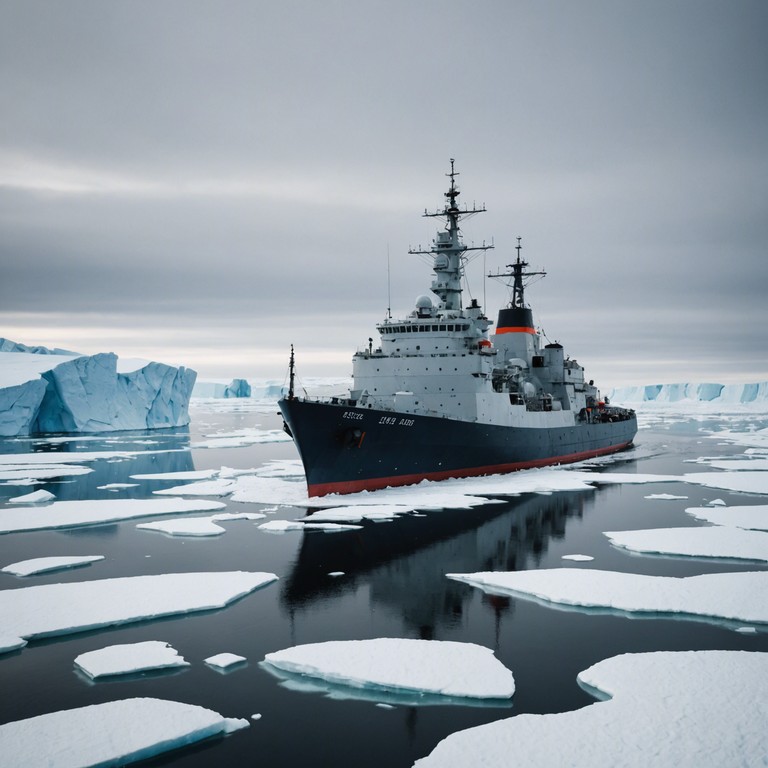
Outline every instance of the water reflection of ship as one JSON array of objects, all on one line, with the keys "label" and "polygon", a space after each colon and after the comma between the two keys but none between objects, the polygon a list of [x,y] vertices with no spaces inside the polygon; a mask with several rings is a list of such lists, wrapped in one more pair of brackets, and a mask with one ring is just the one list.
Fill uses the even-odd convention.
[{"label": "water reflection of ship", "polygon": [[[432,638],[438,634],[436,628],[453,626],[461,622],[465,601],[471,593],[461,584],[445,578],[446,573],[491,570],[522,570],[535,564],[546,551],[549,540],[563,538],[568,518],[582,516],[584,496],[577,493],[563,493],[550,496],[529,496],[469,510],[447,510],[430,512],[424,517],[404,516],[391,523],[367,524],[362,531],[340,534],[305,533],[292,573],[283,581],[282,602],[294,613],[310,607],[313,602],[341,597],[359,588],[363,580],[369,589],[371,605],[401,614],[404,625],[421,638]],[[509,608],[509,600],[486,595],[482,600],[498,615]],[[345,577],[337,580],[327,575],[335,571],[344,571]]]}]

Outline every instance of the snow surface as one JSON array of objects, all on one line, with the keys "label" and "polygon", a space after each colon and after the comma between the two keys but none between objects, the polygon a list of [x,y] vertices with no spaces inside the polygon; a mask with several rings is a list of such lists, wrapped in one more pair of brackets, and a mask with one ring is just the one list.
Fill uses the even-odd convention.
[{"label": "snow surface", "polygon": [[18,508],[11,507],[0,509],[0,534],[55,528],[65,528],[106,523],[145,517],[183,513],[222,510],[226,505],[219,502],[173,498],[171,499],[124,499],[57,501],[44,507]]},{"label": "snow surface", "polygon": [[561,568],[511,572],[480,572],[468,574],[447,574],[448,578],[467,583],[491,594],[511,595],[555,605],[580,609],[599,609],[632,614],[671,614],[678,618],[717,620],[746,623],[768,623],[768,571],[706,574],[682,578],[644,575],[580,568]]},{"label": "snow surface", "polygon": [[223,652],[207,658],[203,661],[207,664],[221,670],[227,670],[229,668],[247,661],[246,657],[231,653]]},{"label": "snow surface", "polygon": [[755,506],[709,507],[687,508],[685,512],[698,519],[720,526],[735,526],[742,529],[768,531],[768,505],[753,505]]},{"label": "snow surface", "polygon": [[43,585],[0,591],[0,613],[3,623],[3,632],[6,637],[30,638],[65,634],[119,624],[177,614],[219,608],[277,579],[273,573],[238,572],[206,572],[126,577],[80,582]]},{"label": "snow surface", "polygon": [[753,561],[768,562],[768,532],[744,530],[737,527],[714,526],[697,528],[693,527],[652,529],[603,533],[615,546],[639,553],[713,558],[744,559]]},{"label": "snow surface", "polygon": [[149,670],[189,666],[188,662],[168,643],[160,641],[145,641],[129,644],[117,644],[81,654],[75,658],[74,664],[92,679],[108,676],[136,673]]},{"label": "snow surface", "polygon": [[217,735],[224,735],[249,726],[248,720],[226,718],[215,712],[199,706],[151,698],[132,698],[50,713],[0,726],[0,760],[2,764],[16,768],[38,768],[45,765],[54,768],[83,768],[87,766],[122,765],[151,757]]},{"label": "snow surface", "polygon": [[27,576],[86,565],[95,562],[105,559],[101,554],[97,556],[61,556],[43,557],[25,560],[10,564],[1,569],[2,572],[8,573],[19,576]]},{"label": "snow surface", "polygon": [[11,436],[51,432],[96,432],[181,426],[189,423],[188,406],[196,376],[195,371],[181,367],[177,368],[156,362],[124,361],[120,364],[114,353],[101,353],[90,356],[73,356],[0,351],[0,435]]},{"label": "snow surface", "polygon": [[603,660],[578,675],[579,684],[598,698],[609,698],[572,712],[543,715],[523,714],[455,733],[440,742],[430,755],[416,762],[414,768],[507,768],[513,766],[601,768],[646,768],[650,766],[689,766],[693,768],[716,768],[765,765],[768,752],[768,654],[727,651],[688,651],[627,654]]},{"label": "snow surface", "polygon": [[367,640],[333,641],[296,646],[265,655],[264,663],[269,667],[294,675],[304,675],[331,683],[360,688],[380,688],[402,692],[438,694],[451,697],[486,698],[510,698],[514,692],[514,681],[512,673],[494,657],[493,652],[485,647],[469,643],[445,641],[389,638],[379,638]]}]

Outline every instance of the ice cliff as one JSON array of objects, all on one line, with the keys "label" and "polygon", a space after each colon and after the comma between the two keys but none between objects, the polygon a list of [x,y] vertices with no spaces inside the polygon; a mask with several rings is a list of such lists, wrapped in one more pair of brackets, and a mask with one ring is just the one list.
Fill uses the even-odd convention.
[{"label": "ice cliff", "polygon": [[646,402],[668,403],[683,402],[705,402],[722,405],[727,404],[748,404],[768,401],[768,381],[744,384],[690,383],[662,384],[641,386],[619,387],[608,393],[612,401],[623,404]]},{"label": "ice cliff", "polygon": [[193,397],[210,398],[249,398],[252,394],[252,390],[250,385],[247,380],[240,378],[236,378],[228,382],[220,380],[202,380],[198,379],[195,384],[192,395]]},{"label": "ice cliff", "polygon": [[94,355],[59,354],[60,350],[45,350],[16,345],[1,339],[2,349],[12,351],[0,351],[0,437],[53,432],[97,432],[175,427],[189,424],[188,405],[196,377],[196,371],[155,362],[119,359],[114,353],[101,353]]}]

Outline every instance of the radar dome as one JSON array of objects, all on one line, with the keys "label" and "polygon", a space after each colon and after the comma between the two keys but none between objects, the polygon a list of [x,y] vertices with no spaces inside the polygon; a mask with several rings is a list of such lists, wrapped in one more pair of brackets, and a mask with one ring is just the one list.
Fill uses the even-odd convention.
[{"label": "radar dome", "polygon": [[431,317],[433,313],[434,309],[431,298],[426,295],[419,295],[416,300],[416,312],[419,317]]}]

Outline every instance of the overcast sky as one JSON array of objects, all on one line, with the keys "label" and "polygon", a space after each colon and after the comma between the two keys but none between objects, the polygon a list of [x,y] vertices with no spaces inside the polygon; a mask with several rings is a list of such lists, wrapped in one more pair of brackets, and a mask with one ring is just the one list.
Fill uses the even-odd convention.
[{"label": "overcast sky", "polygon": [[[195,368],[201,377],[283,377],[292,342],[303,375],[348,375],[352,351],[365,345],[387,309],[387,254],[390,261],[392,314],[403,317],[432,281],[431,267],[406,250],[432,241],[436,222],[420,215],[442,204],[450,158],[455,157],[463,203],[485,203],[489,211],[464,223],[465,242],[495,241],[484,262],[489,271],[512,261],[517,236],[523,237],[524,257],[549,275],[526,292],[537,322],[603,386],[683,381],[754,381],[768,379],[768,7],[764,0],[554,0],[249,2],[178,0],[0,0],[0,335],[20,342],[154,359]],[[470,265],[469,288],[493,319],[508,297],[502,286],[483,281],[483,256]]]}]

